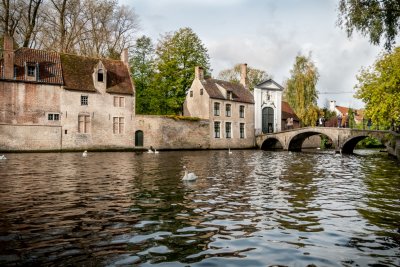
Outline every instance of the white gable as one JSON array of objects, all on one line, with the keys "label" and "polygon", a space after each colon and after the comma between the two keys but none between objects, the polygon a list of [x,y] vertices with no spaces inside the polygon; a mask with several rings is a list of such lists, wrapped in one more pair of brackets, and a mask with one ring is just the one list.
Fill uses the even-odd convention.
[{"label": "white gable", "polygon": [[262,89],[263,90],[267,89],[278,90],[283,90],[283,87],[281,86],[277,83],[271,79],[269,79],[257,85],[256,84],[256,88]]}]

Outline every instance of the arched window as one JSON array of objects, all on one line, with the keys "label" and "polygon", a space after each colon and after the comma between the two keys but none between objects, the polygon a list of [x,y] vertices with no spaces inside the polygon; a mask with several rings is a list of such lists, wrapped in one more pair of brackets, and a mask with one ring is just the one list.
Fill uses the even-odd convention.
[{"label": "arched window", "polygon": [[103,82],[104,78],[103,77],[103,70],[101,69],[99,69],[97,74],[98,82]]}]

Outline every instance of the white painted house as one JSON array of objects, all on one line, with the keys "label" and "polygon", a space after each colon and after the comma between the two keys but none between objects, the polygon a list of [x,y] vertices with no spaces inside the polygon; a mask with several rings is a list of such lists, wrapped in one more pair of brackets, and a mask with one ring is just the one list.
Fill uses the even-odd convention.
[{"label": "white painted house", "polygon": [[281,131],[282,127],[281,119],[282,113],[282,97],[283,87],[271,79],[269,79],[259,84],[254,88],[255,114],[255,134],[277,132]]}]

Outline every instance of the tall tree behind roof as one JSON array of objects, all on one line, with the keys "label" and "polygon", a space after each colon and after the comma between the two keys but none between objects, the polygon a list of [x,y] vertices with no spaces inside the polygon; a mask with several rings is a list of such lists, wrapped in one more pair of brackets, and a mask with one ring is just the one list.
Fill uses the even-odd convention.
[{"label": "tall tree behind roof", "polygon": [[319,110],[317,106],[317,101],[318,97],[316,87],[319,76],[318,71],[311,59],[311,54],[307,57],[302,55],[297,55],[293,67],[290,72],[291,76],[286,82],[285,97],[297,115],[305,126],[314,125],[318,117]]},{"label": "tall tree behind roof", "polygon": [[138,18],[133,9],[126,6],[120,6],[116,0],[3,0],[0,5],[0,16],[1,22],[0,29],[1,33],[9,33],[15,39],[19,46],[21,46],[58,51],[96,57],[107,57],[118,58],[123,48],[129,48],[133,46],[134,42],[134,35],[139,26]]},{"label": "tall tree behind roof", "polygon": [[[247,77],[249,84],[249,89],[252,91],[256,85],[266,80],[271,77],[265,71],[250,67],[247,67]],[[227,81],[234,83],[240,83],[241,73],[241,65],[242,64],[238,63],[233,68],[220,71],[217,77],[219,79]]]},{"label": "tall tree behind roof", "polygon": [[160,94],[159,103],[161,114],[177,114],[181,113],[183,103],[185,99],[187,90],[189,89],[194,78],[194,68],[197,66],[202,66],[206,72],[210,69],[209,56],[203,43],[193,30],[189,28],[182,28],[175,32],[165,34],[159,41],[156,51],[157,59],[156,63],[157,67],[157,75],[156,73],[157,86]]},{"label": "tall tree behind roof", "polygon": [[132,56],[130,61],[131,73],[133,77],[135,83],[136,97],[136,113],[141,114],[147,114],[158,113],[151,104],[153,98],[157,96],[154,95],[154,88],[152,85],[154,84],[155,66],[155,50],[152,42],[150,38],[146,36],[142,36],[136,40],[136,42],[132,50]]}]

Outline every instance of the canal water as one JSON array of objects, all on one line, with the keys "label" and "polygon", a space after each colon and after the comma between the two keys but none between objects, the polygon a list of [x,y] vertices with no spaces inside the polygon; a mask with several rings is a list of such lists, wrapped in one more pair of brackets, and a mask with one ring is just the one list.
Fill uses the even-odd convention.
[{"label": "canal water", "polygon": [[[0,266],[272,266],[400,266],[400,164],[383,153],[358,150],[359,155],[343,155],[328,153],[269,152],[256,150],[241,150],[229,155],[227,151],[179,151],[156,154],[114,153],[90,153],[86,159],[78,153],[6,154],[7,160],[0,161]],[[195,182],[182,182],[183,165],[199,177]]]}]

